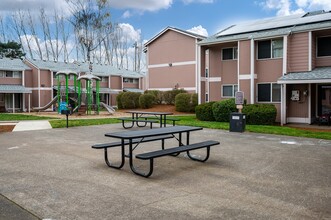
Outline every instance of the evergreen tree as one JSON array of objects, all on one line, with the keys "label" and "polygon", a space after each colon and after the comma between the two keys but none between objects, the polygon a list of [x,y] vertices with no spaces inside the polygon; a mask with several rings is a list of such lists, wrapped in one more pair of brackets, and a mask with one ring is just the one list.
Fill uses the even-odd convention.
[{"label": "evergreen tree", "polygon": [[14,41],[7,41],[9,42],[5,43],[0,42],[0,55],[1,57],[14,58],[20,58],[25,56],[25,54],[22,49],[22,45]]}]

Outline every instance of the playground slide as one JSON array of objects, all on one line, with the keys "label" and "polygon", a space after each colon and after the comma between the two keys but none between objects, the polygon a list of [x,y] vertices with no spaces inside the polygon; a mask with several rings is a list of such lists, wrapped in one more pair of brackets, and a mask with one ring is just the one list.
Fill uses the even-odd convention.
[{"label": "playground slide", "polygon": [[49,103],[42,107],[38,107],[32,108],[32,111],[42,111],[46,110],[52,105],[56,103],[58,98],[56,97],[58,96],[55,96],[52,101],[49,102]]},{"label": "playground slide", "polygon": [[104,107],[104,109],[105,107],[107,111],[111,114],[115,113],[115,109],[108,105],[102,102],[100,102],[100,105]]}]

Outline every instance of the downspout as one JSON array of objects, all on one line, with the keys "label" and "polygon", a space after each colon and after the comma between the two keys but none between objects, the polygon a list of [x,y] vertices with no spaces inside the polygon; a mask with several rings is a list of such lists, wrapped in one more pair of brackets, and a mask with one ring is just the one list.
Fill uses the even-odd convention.
[{"label": "downspout", "polygon": [[201,48],[200,44],[197,48],[198,52],[197,57],[197,61],[196,66],[197,70],[196,75],[197,73],[197,82],[196,87],[198,95],[198,103],[201,104],[201,94],[202,96],[201,91]]},{"label": "downspout", "polygon": [[[22,110],[24,113],[25,107],[25,93],[22,93]],[[24,88],[25,84],[25,70],[23,70],[22,73],[22,85]]]},{"label": "downspout", "polygon": [[[308,71],[312,71],[312,33],[310,30],[308,33],[308,60]],[[312,108],[311,103],[311,85],[309,82],[308,87],[308,119],[310,125],[312,122],[311,112]]]},{"label": "downspout", "polygon": [[238,41],[237,44],[237,77],[238,83],[237,81],[238,85],[238,91],[241,91],[240,86],[240,57],[239,59],[240,55],[239,57],[240,53],[240,41]]},{"label": "downspout", "polygon": [[[282,84],[281,88],[281,124],[282,126],[287,123],[286,117],[287,119],[286,104],[287,106],[286,93],[287,89],[286,88],[286,84]],[[288,39],[288,35],[285,35],[283,38],[283,66],[282,68],[283,76],[287,74],[287,55]]]},{"label": "downspout", "polygon": [[38,67],[38,107],[40,107],[41,98],[40,100],[41,93],[40,88],[41,90],[40,85],[41,80],[40,77],[40,70]]},{"label": "downspout", "polygon": [[250,57],[251,55],[250,66],[251,78],[250,85],[251,89],[250,94],[250,104],[254,104],[255,103],[254,100],[255,83],[254,80],[255,77],[254,76],[255,67],[254,64],[255,58],[254,53],[255,55],[254,50],[254,40],[252,37],[251,42],[250,48],[251,50],[250,53],[251,51]]},{"label": "downspout", "polygon": [[199,47],[196,45],[198,45],[198,41],[196,38],[196,42],[195,46],[196,46],[195,56],[196,54],[195,58],[195,62],[196,60],[195,65],[195,93],[198,93],[198,82],[199,84],[198,79],[198,68],[199,52]]}]

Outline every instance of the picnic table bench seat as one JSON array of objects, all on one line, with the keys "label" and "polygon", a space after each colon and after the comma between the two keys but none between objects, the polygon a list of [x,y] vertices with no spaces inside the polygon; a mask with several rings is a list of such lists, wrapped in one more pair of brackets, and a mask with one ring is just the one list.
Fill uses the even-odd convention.
[{"label": "picnic table bench seat", "polygon": [[[180,119],[176,118],[168,118],[167,116],[166,121],[172,121],[173,126],[175,126],[176,121],[180,121]],[[155,117],[142,117],[148,120],[150,120],[157,119]]]},{"label": "picnic table bench seat", "polygon": [[[104,155],[105,163],[110,167],[116,168],[119,169],[124,165],[123,161],[124,161],[122,157],[122,164],[118,166],[113,165],[109,162],[108,157],[108,153],[107,149],[109,148],[120,147],[122,146],[121,140],[116,142],[96,144],[95,144],[91,146],[93,149],[104,149]],[[162,144],[161,146],[163,150],[164,148],[164,142],[166,139],[170,139],[174,137],[174,136],[170,134],[168,135],[163,135],[148,137],[144,138],[140,138],[132,139],[132,144],[136,144],[161,140]],[[129,140],[125,140],[124,143],[124,145],[128,145],[130,144]],[[124,155],[124,149],[123,147],[122,149],[122,155]]]},{"label": "picnic table bench seat", "polygon": [[[144,127],[148,124],[146,123],[150,123],[150,127],[152,130],[152,124],[155,123],[159,123],[159,120],[154,119],[140,118],[120,117],[122,118],[117,118],[117,119],[122,121],[122,124],[123,128],[128,129],[128,128],[132,128],[134,124],[134,122],[136,122],[138,127]],[[129,122],[128,121],[132,122],[131,126],[125,126],[125,122]],[[143,125],[139,125],[138,122],[142,122],[146,124]]]},{"label": "picnic table bench seat", "polygon": [[[210,147],[215,145],[219,145],[221,143],[220,142],[212,140],[208,140],[210,141],[205,141],[197,143],[176,147],[160,150],[144,153],[136,155],[137,160],[138,159],[145,160],[150,160],[149,172],[147,174],[143,173],[138,174],[145,177],[149,177],[153,172],[153,164],[154,158],[163,157],[163,156],[172,155],[183,152],[187,152],[188,157],[193,160],[201,162],[204,162],[208,160],[210,153]],[[201,149],[202,148],[206,148],[207,152],[205,158],[201,159],[191,156],[190,153],[191,150]]]}]

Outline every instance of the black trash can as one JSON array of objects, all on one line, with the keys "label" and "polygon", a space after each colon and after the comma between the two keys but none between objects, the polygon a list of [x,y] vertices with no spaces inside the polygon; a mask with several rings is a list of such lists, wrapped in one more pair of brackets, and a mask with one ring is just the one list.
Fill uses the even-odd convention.
[{"label": "black trash can", "polygon": [[230,126],[229,131],[232,132],[243,132],[245,131],[246,119],[246,115],[242,113],[231,113],[230,116]]}]

